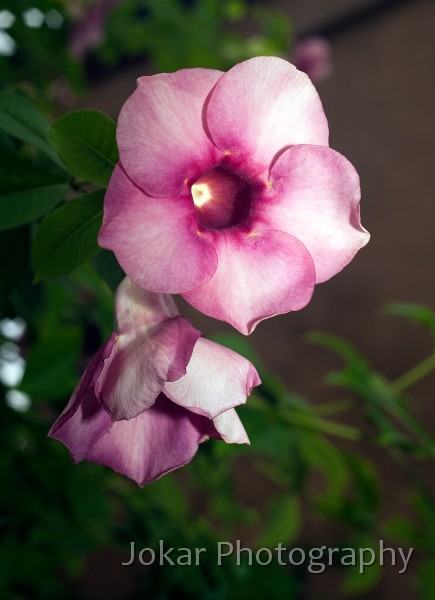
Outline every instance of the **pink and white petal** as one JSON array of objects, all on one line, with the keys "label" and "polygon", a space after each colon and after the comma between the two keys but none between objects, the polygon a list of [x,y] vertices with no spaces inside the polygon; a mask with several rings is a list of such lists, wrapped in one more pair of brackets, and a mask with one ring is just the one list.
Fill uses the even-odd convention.
[{"label": "pink and white petal", "polygon": [[93,388],[88,388],[78,404],[75,406],[75,410],[64,411],[49,432],[49,436],[62,442],[70,451],[74,462],[79,462],[86,458],[92,447],[105,433],[111,425],[112,421],[109,415],[97,400]]},{"label": "pink and white petal", "polygon": [[246,359],[235,352],[218,344],[200,337],[195,346],[185,375],[176,381],[165,384],[163,391],[171,400],[189,410],[212,419],[234,407],[244,403],[254,387],[262,383],[253,365]]},{"label": "pink and white petal", "polygon": [[175,317],[162,323],[153,332],[126,334],[118,336],[110,359],[106,361],[104,368],[97,381],[96,388],[97,396],[114,421],[132,419],[152,406],[161,392],[166,381],[176,379],[184,375],[195,344],[200,334],[184,317]]},{"label": "pink and white petal", "polygon": [[217,267],[217,257],[213,245],[203,237],[199,235],[193,203],[190,197],[162,199],[146,196],[127,176],[121,167],[117,166],[113,172],[105,198],[103,223],[98,240],[100,246],[114,252],[118,261],[125,272],[137,285],[153,292],[170,293],[181,293],[203,284],[211,278]]},{"label": "pink and white petal", "polygon": [[138,331],[142,331],[152,328],[173,317],[179,316],[179,312],[172,297],[167,294],[162,294],[150,292],[136,285],[127,276],[117,288],[115,298],[115,306],[116,326],[118,334],[123,334]]},{"label": "pink and white petal", "polygon": [[82,402],[84,402],[90,391],[93,396],[94,384],[100,375],[104,367],[105,362],[110,356],[113,350],[116,338],[116,332],[111,335],[102,347],[95,355],[89,363],[73,393],[66,407],[50,429],[48,436],[60,439],[55,435],[74,415],[78,410]]},{"label": "pink and white petal", "polygon": [[174,404],[162,394],[151,408],[130,421],[119,421],[113,424],[109,431],[98,441],[88,454],[87,459],[108,466],[117,472],[129,477],[141,485],[148,483],[175,469],[180,467],[192,460],[201,442],[208,438],[208,421]]},{"label": "pink and white petal", "polygon": [[151,347],[153,353],[159,353],[159,347],[163,360],[167,360],[167,366],[165,377],[165,382],[173,382],[179,379],[185,375],[187,371],[187,367],[190,361],[198,340],[200,338],[201,332],[192,326],[190,322],[184,317],[178,316],[163,323],[151,338]]},{"label": "pink and white petal", "polygon": [[298,238],[307,248],[313,258],[316,271],[316,284],[325,281],[343,269],[352,259],[359,249],[366,245],[371,235],[360,224],[360,188],[358,175],[351,163],[339,153],[326,147],[301,145],[291,148],[281,155],[273,166],[270,179],[270,186],[264,194],[269,198],[259,205],[263,220],[264,227],[282,230]]},{"label": "pink and white petal", "polygon": [[238,156],[248,164],[253,163],[250,169],[260,172],[267,172],[275,155],[289,146],[300,144],[311,144],[328,145],[328,125],[319,96],[308,76],[283,59],[272,57],[256,57],[236,65],[221,77],[212,92],[207,106],[206,121],[213,142],[224,151],[230,152],[236,161]]},{"label": "pink and white petal", "polygon": [[186,179],[196,178],[215,164],[220,154],[207,135],[203,127],[203,108],[209,93],[223,73],[215,70],[196,68],[139,78],[137,88],[124,105],[118,118],[117,138],[121,161],[129,177],[141,188],[150,195],[165,198],[178,194],[183,187]]},{"label": "pink and white petal", "polygon": [[227,443],[246,444],[250,444],[250,440],[238,415],[235,409],[230,409],[214,418],[212,422],[213,426],[210,435],[211,438],[221,439]]},{"label": "pink and white petal", "polygon": [[302,243],[294,237],[281,231],[253,231],[248,234],[231,231],[220,231],[213,239],[219,259],[218,268],[212,279],[204,285],[184,294],[184,298],[197,309],[210,316],[227,322],[244,334],[249,335],[259,322],[272,316],[303,308],[309,301],[313,292],[315,280],[315,273],[312,259],[308,251]]}]

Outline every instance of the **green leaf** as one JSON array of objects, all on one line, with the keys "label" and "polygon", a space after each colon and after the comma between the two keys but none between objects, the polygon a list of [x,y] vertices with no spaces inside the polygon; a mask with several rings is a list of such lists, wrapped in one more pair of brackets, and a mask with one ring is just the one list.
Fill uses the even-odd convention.
[{"label": "green leaf", "polygon": [[63,162],[74,175],[102,186],[107,186],[114,167],[118,160],[118,152],[116,142],[116,125],[114,121],[101,112],[93,110],[76,110],[65,115],[52,124],[48,132],[48,139],[60,156]]},{"label": "green leaf", "polygon": [[59,159],[47,141],[46,135],[49,125],[47,121],[32,102],[22,95],[11,90],[2,90],[0,93],[0,129],[5,132],[14,137],[37,147],[55,162],[59,164]]},{"label": "green leaf", "polygon": [[435,595],[435,560],[431,557],[425,557],[418,566],[417,573],[417,583],[420,600],[432,600]]},{"label": "green leaf", "polygon": [[230,332],[217,332],[212,337],[213,341],[233,350],[246,358],[259,368],[260,360],[251,343],[246,338],[246,336]]},{"label": "green leaf", "polygon": [[47,169],[47,165],[41,168],[28,160],[24,160],[20,155],[2,145],[0,149],[0,163],[2,167],[2,176],[0,182],[0,230],[10,229],[30,222],[42,216],[63,198],[69,189],[64,177],[65,173],[59,172],[58,167]]},{"label": "green leaf", "polygon": [[299,502],[296,496],[289,496],[285,495],[273,500],[268,511],[268,516],[264,530],[257,540],[258,547],[266,547],[273,548],[280,542],[287,543],[294,540],[299,530],[300,524],[300,511]]},{"label": "green leaf", "polygon": [[393,315],[402,316],[411,320],[421,325],[430,331],[435,332],[435,314],[429,307],[415,304],[399,303],[393,303],[385,306],[385,313]]},{"label": "green leaf", "polygon": [[401,515],[396,515],[386,521],[383,526],[383,533],[388,537],[399,543],[403,543],[412,546],[420,546],[422,543],[422,535],[414,524],[407,518]]},{"label": "green leaf", "polygon": [[70,188],[66,183],[54,183],[5,192],[0,192],[0,231],[10,229],[30,222],[42,216],[62,200]]},{"label": "green leaf", "polygon": [[121,282],[125,278],[125,274],[118,263],[115,256],[112,252],[103,249],[92,261],[93,266],[98,274],[107,284],[114,293]]},{"label": "green leaf", "polygon": [[[300,442],[300,451],[303,458],[310,467],[317,472],[317,479],[320,493],[313,494],[313,499],[318,509],[325,510],[335,510],[337,505],[342,501],[349,479],[349,470],[343,455],[335,446],[322,437],[317,435],[305,435]],[[323,478],[323,486],[320,484]],[[319,473],[322,477],[318,477]]]},{"label": "green leaf", "polygon": [[36,281],[45,278],[49,279],[65,275],[69,273],[97,254],[100,249],[97,243],[97,235],[101,226],[104,192],[99,190],[73,199],[46,217],[37,231],[32,248],[32,259]]},{"label": "green leaf", "polygon": [[379,504],[379,487],[376,470],[370,462],[361,456],[354,454],[346,454],[346,460],[350,467],[353,478],[353,487],[358,497],[358,503],[363,507],[370,511],[377,511]]},{"label": "green leaf", "polygon": [[342,584],[342,588],[346,595],[360,594],[367,593],[374,589],[378,583],[382,573],[382,569],[378,554],[379,546],[379,541],[369,534],[360,534],[349,546],[354,548],[356,552],[356,556],[360,558],[360,554],[361,550],[367,548],[371,549],[375,552],[376,556],[375,560],[373,564],[364,566],[358,558],[357,564],[346,566],[345,576]]},{"label": "green leaf", "polygon": [[307,342],[322,345],[338,354],[361,370],[367,370],[368,366],[365,359],[356,349],[351,343],[339,337],[318,331],[312,331],[305,338]]}]

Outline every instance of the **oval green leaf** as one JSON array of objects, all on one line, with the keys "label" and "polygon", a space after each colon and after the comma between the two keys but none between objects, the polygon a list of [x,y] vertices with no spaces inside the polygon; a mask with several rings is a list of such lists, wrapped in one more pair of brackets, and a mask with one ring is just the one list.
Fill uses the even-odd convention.
[{"label": "oval green leaf", "polygon": [[76,176],[102,186],[107,186],[114,167],[118,160],[118,152],[116,142],[116,125],[114,121],[101,112],[93,110],[76,110],[65,115],[52,124],[47,135],[49,141],[58,153],[66,167]]},{"label": "oval green leaf", "polygon": [[104,193],[101,189],[73,199],[46,217],[37,231],[32,248],[32,260],[36,282],[43,278],[50,279],[62,276],[71,272],[98,253],[100,249],[97,243],[97,236],[101,225]]},{"label": "oval green leaf", "polygon": [[0,231],[14,228],[24,224],[29,223],[45,214],[57,204],[58,204],[70,189],[66,183],[54,183],[4,192],[0,191]]},{"label": "oval green leaf", "polygon": [[0,146],[0,163],[2,167],[2,176],[0,180],[0,231],[11,229],[30,222],[41,217],[58,203],[69,190],[69,187],[59,172],[40,168],[4,147]]},{"label": "oval green leaf", "polygon": [[37,147],[55,162],[60,163],[59,158],[47,141],[46,136],[49,126],[48,122],[33,103],[24,96],[11,90],[2,90],[0,93],[0,129],[10,135],[18,139],[29,143]]}]

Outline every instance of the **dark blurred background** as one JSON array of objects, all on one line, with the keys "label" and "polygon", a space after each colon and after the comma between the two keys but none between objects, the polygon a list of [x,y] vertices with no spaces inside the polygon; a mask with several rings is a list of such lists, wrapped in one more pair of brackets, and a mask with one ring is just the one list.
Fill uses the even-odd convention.
[{"label": "dark blurred background", "polygon": [[[0,5],[0,71],[4,84],[15,84],[53,118],[75,107],[98,108],[116,119],[123,102],[133,92],[137,76],[192,66],[225,68],[254,54],[275,54],[295,59],[299,42],[321,35],[327,69],[316,84],[329,120],[331,146],[348,157],[360,173],[362,188],[362,222],[372,236],[369,244],[342,273],[316,288],[312,301],[304,310],[263,322],[249,339],[266,371],[275,374],[291,391],[316,405],[342,398],[344,392],[324,383],[328,372],[339,369],[342,361],[326,349],[306,342],[306,332],[319,329],[347,339],[369,358],[371,366],[393,381],[432,352],[431,336],[414,322],[385,314],[384,307],[393,301],[435,307],[434,164],[435,122],[435,3],[431,0],[276,0],[251,2],[196,0],[101,2],[26,2],[18,0]],[[3,457],[5,509],[16,511],[1,545],[0,576],[5,598],[140,598],[146,593],[153,598],[189,597],[216,598],[272,597],[303,598],[433,598],[435,563],[428,558],[435,550],[423,542],[408,573],[399,576],[396,568],[387,568],[358,584],[358,577],[342,585],[342,572],[333,568],[315,576],[292,572],[292,583],[281,581],[281,572],[239,576],[236,569],[227,573],[187,571],[192,583],[188,585],[183,574],[120,567],[121,560],[127,560],[130,540],[136,539],[143,547],[167,536],[188,545],[214,543],[208,527],[214,524],[217,540],[237,535],[253,545],[273,516],[272,502],[281,492],[270,471],[262,474],[249,457],[244,461],[232,454],[200,455],[195,473],[186,471],[140,490],[114,476],[101,477],[99,467],[70,465],[66,450],[45,439],[44,427],[55,414],[44,391],[36,395],[36,413],[45,416],[33,446],[34,467],[22,452]],[[407,531],[406,518],[418,519],[426,510],[410,501],[417,485],[381,445],[333,439],[335,451],[358,453],[376,469],[379,493],[370,530],[321,510],[316,512],[304,495],[322,485],[312,476],[293,511],[286,509],[298,524],[283,530],[293,546],[337,545],[350,538],[350,530],[377,538],[387,535],[381,524],[402,513],[402,544],[418,539]],[[435,431],[433,402],[435,378],[433,373],[412,388],[412,410],[429,431]],[[180,300],[180,308],[207,337],[230,329],[201,315]],[[364,411],[357,406],[340,418],[343,423],[365,429]],[[415,467],[425,486],[433,489],[433,463],[422,460]],[[30,436],[35,423],[16,424],[17,435]],[[218,469],[221,459],[227,470],[213,481],[207,469]],[[219,492],[229,479],[233,482],[227,499],[219,499]],[[231,497],[236,499],[245,512],[229,508]],[[96,286],[92,279],[81,276],[80,286]],[[67,397],[67,390],[54,399],[58,408]],[[6,311],[8,319],[19,314],[16,305]],[[68,290],[61,299],[65,302],[75,293]],[[23,560],[26,564],[21,581],[18,575]],[[332,465],[332,479],[340,466]],[[277,440],[271,431],[270,444]],[[27,393],[25,380],[20,389]]]}]

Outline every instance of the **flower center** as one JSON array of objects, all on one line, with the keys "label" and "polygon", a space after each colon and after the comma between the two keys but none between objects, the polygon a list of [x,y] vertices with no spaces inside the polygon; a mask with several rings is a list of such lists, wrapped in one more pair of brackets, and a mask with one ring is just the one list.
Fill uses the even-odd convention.
[{"label": "flower center", "polygon": [[235,226],[244,220],[249,214],[251,206],[251,186],[248,182],[237,175],[221,167],[216,167],[205,173],[192,185],[191,190],[196,213],[199,224],[205,228],[212,229],[221,229]]}]

